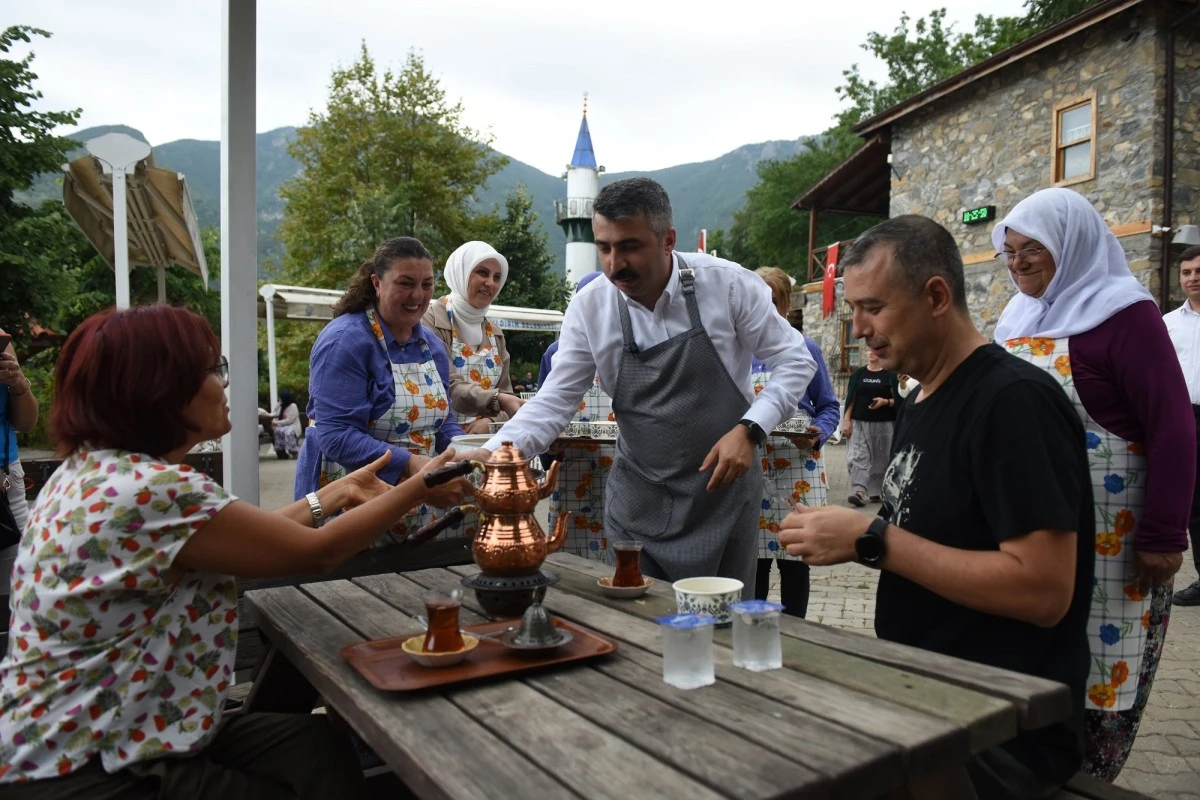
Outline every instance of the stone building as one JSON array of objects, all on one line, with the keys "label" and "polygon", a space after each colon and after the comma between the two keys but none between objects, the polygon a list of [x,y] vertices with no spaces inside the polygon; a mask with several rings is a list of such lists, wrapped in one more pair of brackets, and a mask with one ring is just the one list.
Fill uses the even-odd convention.
[{"label": "stone building", "polygon": [[[1181,301],[1171,238],[1180,225],[1200,223],[1200,16],[1196,0],[1107,0],[859,124],[854,130],[866,140],[863,146],[793,204],[819,215],[833,213],[896,215],[915,212],[935,219],[953,233],[963,252],[971,311],[979,328],[989,335],[1014,289],[1005,267],[995,262],[990,230],[1018,201],[1042,188],[1064,185],[1086,196],[1101,213],[1123,245],[1132,270],[1167,310]],[[822,320],[819,282],[806,284],[805,331],[822,345],[832,371],[844,375],[859,362],[860,350],[850,336],[843,303],[835,315]],[[810,281],[818,281],[823,271],[825,248],[811,248]]]}]

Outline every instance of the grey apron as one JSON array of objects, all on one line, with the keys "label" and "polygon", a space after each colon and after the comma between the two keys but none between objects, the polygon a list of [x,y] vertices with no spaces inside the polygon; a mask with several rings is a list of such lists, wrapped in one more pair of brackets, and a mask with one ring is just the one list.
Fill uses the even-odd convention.
[{"label": "grey apron", "polygon": [[702,324],[695,296],[694,274],[679,257],[680,281],[692,328],[644,351],[636,344],[625,299],[617,298],[623,335],[622,355],[612,403],[619,430],[615,461],[606,485],[604,523],[607,540],[635,539],[643,544],[642,569],[649,576],[670,580],[696,576],[721,576],[743,581],[745,598],[754,591],[759,516],[764,484],[758,470],[753,468],[732,484],[712,493],[705,488],[711,476],[698,470],[712,446],[741,420],[750,405],[722,362]]}]

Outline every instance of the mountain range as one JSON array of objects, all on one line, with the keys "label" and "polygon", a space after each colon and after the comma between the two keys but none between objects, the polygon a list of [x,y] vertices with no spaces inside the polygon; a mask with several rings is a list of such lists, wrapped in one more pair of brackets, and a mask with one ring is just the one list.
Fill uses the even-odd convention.
[{"label": "mountain range", "polygon": [[[600,185],[624,178],[645,175],[662,184],[671,197],[681,250],[694,249],[700,229],[729,228],[734,212],[743,205],[745,192],[757,183],[756,167],[760,161],[787,159],[801,150],[810,137],[793,140],[777,140],[745,145],[714,159],[651,171],[603,173]],[[259,272],[265,279],[264,265],[280,259],[281,247],[274,235],[285,205],[279,195],[280,186],[299,172],[299,166],[286,149],[297,128],[283,127],[256,135]],[[220,141],[181,139],[153,146],[154,164],[186,175],[200,226],[219,225],[220,178],[219,173]],[[481,211],[503,206],[506,193],[523,184],[532,198],[560,270],[564,269],[565,235],[554,222],[554,200],[565,199],[565,181],[510,157],[507,165],[488,180],[475,199]],[[18,199],[31,204],[61,196],[61,178],[53,173],[41,176],[30,191],[20,194]],[[83,129],[67,134],[81,143],[109,132],[122,132],[150,144],[140,131],[127,126],[115,125]],[[81,149],[70,154],[71,160],[86,152]]]}]

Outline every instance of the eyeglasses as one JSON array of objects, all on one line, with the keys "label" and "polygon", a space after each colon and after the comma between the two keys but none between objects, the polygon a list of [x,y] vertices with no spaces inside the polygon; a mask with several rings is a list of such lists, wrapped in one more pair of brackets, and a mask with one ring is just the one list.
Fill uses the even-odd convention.
[{"label": "eyeglasses", "polygon": [[1019,259],[1023,259],[1027,262],[1035,257],[1047,252],[1047,249],[1043,247],[1033,247],[1011,252],[1006,251],[994,254],[995,259],[1006,266],[1011,264]]},{"label": "eyeglasses", "polygon": [[229,369],[229,365],[227,357],[222,356],[215,367],[210,371],[224,381],[228,381]]}]

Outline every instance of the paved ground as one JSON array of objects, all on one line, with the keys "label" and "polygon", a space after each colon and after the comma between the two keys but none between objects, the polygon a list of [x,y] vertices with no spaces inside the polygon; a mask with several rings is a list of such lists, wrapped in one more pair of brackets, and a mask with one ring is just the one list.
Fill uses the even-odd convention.
[{"label": "paved ground", "polygon": [[[1135,748],[1117,783],[1164,800],[1200,799],[1200,607],[1174,609],[1154,688]],[[854,564],[833,568],[814,568],[812,575],[812,588],[808,619],[873,635],[874,600],[877,572]],[[263,447],[260,470],[262,507],[276,508],[290,502],[295,461],[278,461],[269,447]],[[848,492],[844,446],[830,446],[825,452],[830,502],[845,506]],[[1185,558],[1185,566],[1176,581],[1180,587],[1198,578],[1189,558]],[[874,513],[878,508],[870,505],[866,510]]]}]

